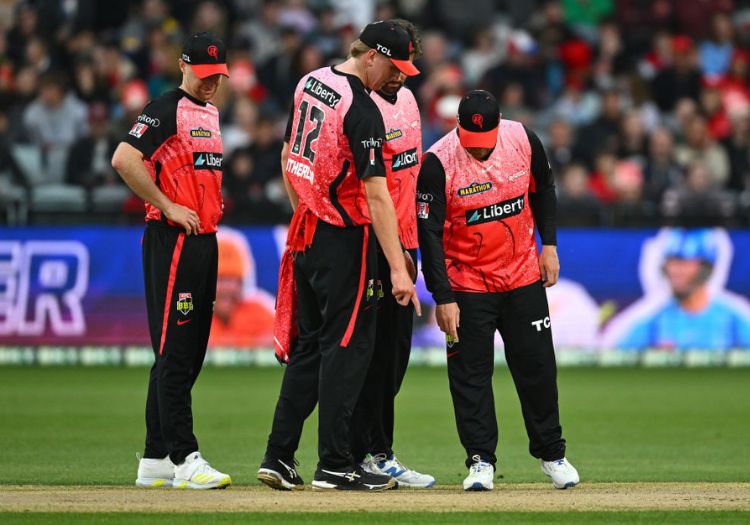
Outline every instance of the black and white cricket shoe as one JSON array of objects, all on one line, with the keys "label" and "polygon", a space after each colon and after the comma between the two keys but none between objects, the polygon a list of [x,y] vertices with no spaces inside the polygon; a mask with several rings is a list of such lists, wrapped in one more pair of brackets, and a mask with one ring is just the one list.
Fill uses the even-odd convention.
[{"label": "black and white cricket shoe", "polygon": [[265,457],[257,473],[257,479],[273,489],[280,490],[304,490],[304,482],[295,469],[299,462],[293,459],[291,461]]},{"label": "black and white cricket shoe", "polygon": [[390,476],[386,475],[370,473],[357,466],[354,470],[341,472],[324,469],[320,467],[316,470],[312,484],[313,490],[341,490],[364,491],[377,492],[396,488],[397,484],[396,480]]}]

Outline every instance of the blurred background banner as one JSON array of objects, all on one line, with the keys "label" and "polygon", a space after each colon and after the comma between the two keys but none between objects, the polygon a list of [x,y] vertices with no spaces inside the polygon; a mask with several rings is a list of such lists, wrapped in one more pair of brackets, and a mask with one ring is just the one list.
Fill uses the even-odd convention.
[{"label": "blurred background banner", "polygon": [[[745,262],[750,259],[750,231],[717,229],[665,229],[653,230],[565,229],[559,233],[559,251],[562,269],[562,280],[548,291],[552,320],[541,320],[541,326],[551,325],[558,352],[591,352],[615,348],[628,351],[657,350],[697,350],[719,352],[750,347],[750,305],[744,297],[750,296],[750,273]],[[143,290],[140,244],[141,227],[24,227],[0,231],[0,346],[149,346]],[[219,234],[219,275],[210,346],[249,349],[272,347],[273,314],[280,254],[285,238],[285,227],[221,227]],[[433,304],[420,276],[419,288],[426,314],[415,324],[415,347],[443,348],[443,337],[435,325]]]},{"label": "blurred background banner", "polygon": [[[128,362],[129,350],[138,349],[137,363],[151,364],[142,280],[140,246],[144,206],[111,168],[110,157],[148,102],[180,84],[178,61],[184,38],[197,31],[211,31],[226,41],[229,76],[212,101],[220,111],[225,161],[222,183],[224,211],[220,241],[221,264],[210,347],[266,349],[265,353],[237,351],[244,363],[269,358],[279,252],[292,213],[278,165],[293,92],[300,78],[313,70],[343,61],[362,28],[370,21],[400,17],[413,21],[420,30],[416,63],[421,73],[405,82],[419,104],[424,150],[455,127],[458,102],[469,89],[484,88],[497,96],[503,117],[533,128],[544,144],[556,182],[562,280],[548,292],[552,318],[539,320],[539,329],[551,325],[561,363],[651,363],[750,363],[750,353],[730,350],[750,347],[748,328],[750,209],[750,2],[741,0],[700,2],[605,0],[475,0],[470,3],[452,0],[166,0],[88,1],[0,0],[0,348],[0,362],[86,362]],[[433,308],[421,278],[419,284],[426,314],[415,323],[414,344],[444,361],[444,338],[435,325]],[[91,346],[111,349],[104,359],[85,351]]]}]

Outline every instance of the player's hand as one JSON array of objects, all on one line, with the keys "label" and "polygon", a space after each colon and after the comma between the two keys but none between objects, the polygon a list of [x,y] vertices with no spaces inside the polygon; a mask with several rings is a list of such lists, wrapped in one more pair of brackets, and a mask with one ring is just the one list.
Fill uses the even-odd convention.
[{"label": "player's hand", "polygon": [[182,227],[186,230],[187,235],[198,234],[200,229],[200,221],[196,212],[184,206],[174,203],[172,203],[164,209],[163,214],[172,222]]},{"label": "player's hand", "polygon": [[421,316],[421,305],[417,295],[415,286],[407,271],[405,269],[397,271],[391,271],[392,292],[398,303],[403,306],[407,306],[410,302],[413,303],[417,316]]},{"label": "player's hand", "polygon": [[456,302],[437,305],[436,310],[436,317],[439,327],[445,334],[451,338],[454,343],[459,342],[457,330],[460,324],[460,310]]},{"label": "player's hand", "polygon": [[417,270],[416,265],[410,254],[408,250],[404,250],[404,256],[406,268],[409,275],[412,281],[415,282],[417,277]]},{"label": "player's hand", "polygon": [[542,278],[544,288],[553,286],[558,282],[560,267],[556,246],[552,245],[543,245],[539,259],[539,266]]}]

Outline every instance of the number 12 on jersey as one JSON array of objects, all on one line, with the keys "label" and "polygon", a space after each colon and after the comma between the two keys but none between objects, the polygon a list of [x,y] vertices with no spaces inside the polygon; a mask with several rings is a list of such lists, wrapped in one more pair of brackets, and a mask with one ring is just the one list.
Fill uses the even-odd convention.
[{"label": "number 12 on jersey", "polygon": [[315,152],[312,148],[314,143],[318,138],[325,116],[325,112],[315,105],[311,105],[304,99],[300,104],[298,110],[300,114],[291,151],[299,156],[309,109],[309,120],[316,124],[307,133],[304,139],[304,147],[301,155],[312,163],[314,160]]}]

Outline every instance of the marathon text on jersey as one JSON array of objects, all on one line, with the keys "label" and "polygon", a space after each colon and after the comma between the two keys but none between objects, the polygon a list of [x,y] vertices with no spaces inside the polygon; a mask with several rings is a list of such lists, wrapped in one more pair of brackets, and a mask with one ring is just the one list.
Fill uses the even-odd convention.
[{"label": "marathon text on jersey", "polygon": [[412,149],[399,153],[393,156],[392,165],[391,167],[392,171],[397,171],[418,165],[419,162],[416,148],[412,148]]},{"label": "marathon text on jersey", "polygon": [[314,172],[308,164],[301,162],[295,160],[291,158],[288,158],[286,168],[286,172],[292,174],[301,178],[307,180],[312,183],[314,178]]},{"label": "marathon text on jersey", "polygon": [[386,132],[385,136],[385,140],[388,141],[394,140],[403,136],[403,133],[401,129],[391,129],[390,131]]},{"label": "marathon text on jersey", "polygon": [[524,209],[525,201],[524,194],[520,196],[504,201],[486,206],[481,208],[471,209],[466,211],[466,225],[473,225],[496,221],[517,215]]},{"label": "marathon text on jersey", "polygon": [[221,153],[205,152],[193,152],[194,170],[222,170],[223,156]]},{"label": "marathon text on jersey", "polygon": [[313,77],[308,77],[308,78],[303,91],[308,94],[327,105],[334,110],[342,98],[341,95],[325,84]]},{"label": "marathon text on jersey", "polygon": [[206,130],[201,127],[197,128],[195,128],[190,130],[190,136],[194,138],[210,138],[212,137],[212,133],[210,130]]},{"label": "marathon text on jersey", "polygon": [[485,182],[473,182],[468,186],[458,189],[458,197],[464,197],[485,192],[493,188],[492,182],[487,181]]}]

